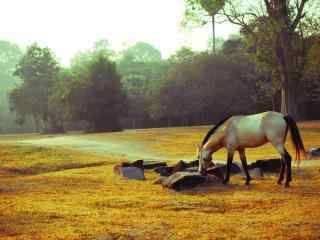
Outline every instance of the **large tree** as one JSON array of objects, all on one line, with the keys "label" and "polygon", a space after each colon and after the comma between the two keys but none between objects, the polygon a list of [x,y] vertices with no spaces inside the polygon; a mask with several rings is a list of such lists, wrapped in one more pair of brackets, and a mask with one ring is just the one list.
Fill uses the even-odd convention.
[{"label": "large tree", "polygon": [[154,89],[157,89],[161,76],[165,70],[165,64],[162,60],[160,51],[150,44],[143,42],[139,42],[134,45],[122,51],[117,63],[119,71],[121,75],[121,82],[122,82],[128,97],[128,114],[125,122],[127,127],[135,128],[151,126],[151,119],[148,112],[150,105],[152,93]]},{"label": "large tree", "polygon": [[21,82],[19,78],[12,75],[15,70],[15,68],[23,54],[21,49],[15,44],[4,40],[0,40],[0,87],[1,85],[0,92],[0,132],[5,132],[18,130],[22,130],[20,126],[15,123],[15,118],[14,114],[9,111],[9,105],[7,95],[15,86]]},{"label": "large tree", "polygon": [[57,79],[59,70],[58,62],[56,60],[53,54],[49,48],[43,48],[35,44],[28,47],[26,52],[21,59],[16,68],[14,75],[20,77],[23,83],[11,92],[10,97],[11,108],[17,113],[22,122],[28,116],[32,117],[35,123],[41,131],[50,131],[50,117],[52,114],[49,103],[49,98],[53,91],[53,87]]},{"label": "large tree", "polygon": [[67,112],[71,119],[76,121],[83,120],[88,123],[88,131],[98,132],[111,131],[117,131],[122,129],[120,121],[122,116],[126,113],[127,109],[126,99],[120,80],[120,76],[116,69],[116,64],[109,60],[107,52],[99,50],[88,54],[87,55],[88,59],[79,62],[71,68],[72,75],[72,79],[69,83],[64,99],[66,106]]},{"label": "large tree", "polygon": [[245,56],[238,54],[234,54],[233,57],[224,56],[219,54],[214,55],[206,53],[191,54],[187,52],[187,56],[178,58],[176,62],[172,62],[167,75],[155,98],[152,108],[152,116],[157,119],[170,126],[175,125],[206,124],[211,123],[216,119],[222,118],[228,114],[233,114],[253,112],[259,108],[258,99],[259,92],[257,92],[255,81],[259,75],[255,71],[254,65]]},{"label": "large tree", "polygon": [[[303,70],[304,63],[299,52],[304,51],[304,38],[309,28],[308,24],[314,16],[315,5],[319,5],[319,1],[309,0],[263,0],[256,1],[242,0],[236,1],[228,1],[223,10],[223,14],[229,21],[242,27],[242,31],[248,36],[254,37],[257,43],[264,43],[263,47],[260,47],[260,50],[266,51],[270,50],[269,59],[275,74],[271,74],[279,84],[281,91],[281,113],[298,116],[297,99],[298,89],[300,85],[301,73]],[[259,58],[257,63],[261,62]]]}]

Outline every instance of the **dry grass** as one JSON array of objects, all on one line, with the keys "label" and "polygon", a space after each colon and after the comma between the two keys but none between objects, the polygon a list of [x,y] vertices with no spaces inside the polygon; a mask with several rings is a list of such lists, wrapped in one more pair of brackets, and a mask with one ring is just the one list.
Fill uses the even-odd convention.
[{"label": "dry grass", "polygon": [[[0,239],[95,239],[99,240],[126,239],[320,239],[320,175],[318,167],[305,167],[303,174],[299,175],[294,171],[294,180],[291,188],[286,189],[276,184],[277,176],[267,176],[261,180],[254,180],[250,187],[244,186],[244,179],[239,176],[232,177],[230,186],[209,186],[190,191],[175,193],[152,183],[158,177],[152,172],[146,172],[147,181],[128,181],[112,174],[112,165],[120,159],[98,156],[65,149],[58,149],[8,145],[0,145]],[[192,144],[197,143],[207,127],[191,128],[155,129],[114,134],[86,135],[82,137],[102,140],[106,138],[121,141],[131,141],[144,142],[154,151],[165,152],[171,156],[176,156],[176,150],[185,155],[193,154]],[[317,130],[305,129],[302,134],[307,146],[319,145],[319,134]],[[260,157],[268,158],[273,154],[270,145],[248,152],[252,159]]]}]

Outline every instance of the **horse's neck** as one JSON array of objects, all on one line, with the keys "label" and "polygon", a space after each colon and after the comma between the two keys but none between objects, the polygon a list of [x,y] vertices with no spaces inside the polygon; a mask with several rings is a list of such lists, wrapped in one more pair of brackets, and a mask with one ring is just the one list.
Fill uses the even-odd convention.
[{"label": "horse's neck", "polygon": [[224,136],[224,134],[223,132],[219,132],[210,138],[208,142],[203,146],[203,149],[210,152],[211,153],[213,153],[217,151],[221,148],[223,147],[222,144]]}]

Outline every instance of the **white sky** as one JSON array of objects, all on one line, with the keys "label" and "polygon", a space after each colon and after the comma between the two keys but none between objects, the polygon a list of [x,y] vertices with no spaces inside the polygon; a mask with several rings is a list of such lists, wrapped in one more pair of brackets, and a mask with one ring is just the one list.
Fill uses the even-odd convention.
[{"label": "white sky", "polygon": [[[101,39],[106,39],[110,41],[113,48],[118,49],[131,45],[138,41],[148,42],[158,48],[165,58],[183,45],[187,45],[199,50],[206,48],[208,39],[211,34],[211,26],[200,29],[196,29],[188,33],[181,31],[180,24],[184,8],[183,0],[6,0],[1,2],[0,17],[0,39],[8,40],[16,43],[23,47],[35,42],[52,49],[58,58],[63,64],[67,64],[75,53],[92,47],[94,42]],[[236,31],[235,27],[226,23],[216,26],[216,36],[226,38]]]}]

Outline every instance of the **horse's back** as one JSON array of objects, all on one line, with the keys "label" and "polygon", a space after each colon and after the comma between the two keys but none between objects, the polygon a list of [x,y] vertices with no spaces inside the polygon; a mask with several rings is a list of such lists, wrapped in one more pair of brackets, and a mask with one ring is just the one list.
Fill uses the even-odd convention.
[{"label": "horse's back", "polygon": [[243,116],[235,116],[231,118],[228,124],[227,130],[227,134],[228,142],[232,144],[237,148],[254,147],[262,145],[267,142],[269,137],[273,137],[277,131],[285,126],[285,122],[281,113],[274,112],[266,112],[255,114]]}]

